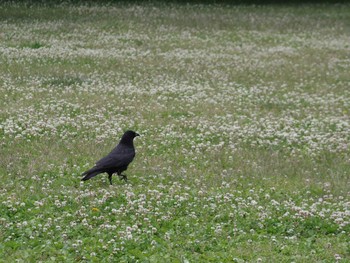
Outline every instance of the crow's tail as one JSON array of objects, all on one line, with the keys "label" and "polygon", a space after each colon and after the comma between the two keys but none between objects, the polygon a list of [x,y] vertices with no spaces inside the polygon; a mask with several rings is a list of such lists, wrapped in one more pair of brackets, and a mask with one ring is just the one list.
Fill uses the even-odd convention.
[{"label": "crow's tail", "polygon": [[81,180],[81,181],[85,181],[90,179],[95,176],[101,173],[102,172],[96,169],[97,168],[93,168],[83,173],[82,176],[84,176]]}]

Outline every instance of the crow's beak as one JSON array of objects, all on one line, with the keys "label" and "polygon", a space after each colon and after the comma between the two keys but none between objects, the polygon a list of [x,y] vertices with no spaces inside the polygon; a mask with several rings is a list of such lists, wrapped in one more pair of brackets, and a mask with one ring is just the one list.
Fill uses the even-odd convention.
[{"label": "crow's beak", "polygon": [[135,133],[136,138],[137,136],[141,136],[139,135],[141,134]]}]

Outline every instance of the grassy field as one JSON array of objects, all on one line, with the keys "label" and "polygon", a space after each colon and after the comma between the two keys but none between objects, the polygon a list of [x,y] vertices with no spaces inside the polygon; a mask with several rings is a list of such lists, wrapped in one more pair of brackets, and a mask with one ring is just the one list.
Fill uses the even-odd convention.
[{"label": "grassy field", "polygon": [[[0,4],[0,179],[0,262],[350,262],[350,5],[250,6],[135,4],[72,5],[68,3],[50,6],[8,3]],[[129,183],[114,178],[114,185],[110,187],[106,173],[82,183],[80,175],[114,147],[126,129],[133,129],[142,135],[135,140],[137,155],[127,172]]]}]

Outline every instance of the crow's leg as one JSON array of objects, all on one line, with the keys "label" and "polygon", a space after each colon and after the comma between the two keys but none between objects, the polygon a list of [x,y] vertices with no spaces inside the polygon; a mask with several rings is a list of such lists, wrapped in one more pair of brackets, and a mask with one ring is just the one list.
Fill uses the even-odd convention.
[{"label": "crow's leg", "polygon": [[127,176],[128,175],[122,174],[119,175],[120,179],[120,180],[124,180],[126,183],[128,181]]},{"label": "crow's leg", "polygon": [[120,178],[120,180],[125,180],[123,181],[127,182],[127,175],[121,173],[123,172],[119,171],[117,173]]},{"label": "crow's leg", "polygon": [[111,186],[112,184],[112,173],[108,173],[108,177],[110,184]]}]

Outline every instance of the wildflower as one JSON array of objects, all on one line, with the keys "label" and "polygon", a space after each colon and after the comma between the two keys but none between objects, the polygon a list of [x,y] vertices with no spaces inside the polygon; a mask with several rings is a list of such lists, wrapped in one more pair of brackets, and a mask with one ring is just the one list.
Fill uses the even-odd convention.
[{"label": "wildflower", "polygon": [[342,258],[339,254],[335,254],[334,256],[336,261],[338,261],[342,259]]}]

